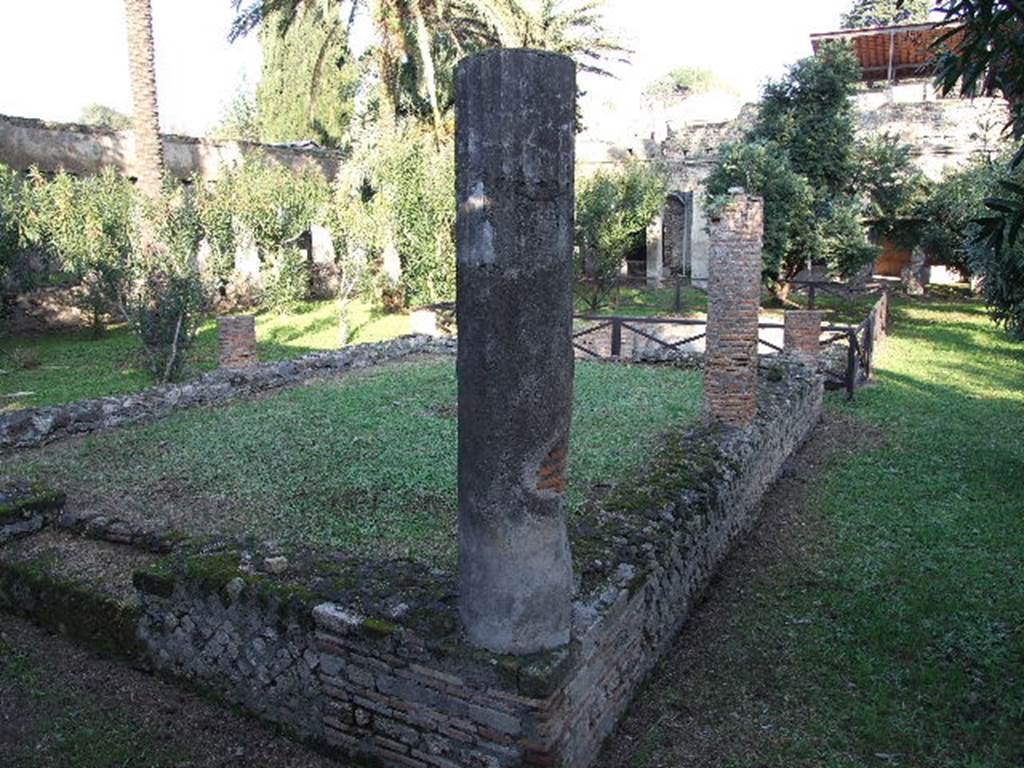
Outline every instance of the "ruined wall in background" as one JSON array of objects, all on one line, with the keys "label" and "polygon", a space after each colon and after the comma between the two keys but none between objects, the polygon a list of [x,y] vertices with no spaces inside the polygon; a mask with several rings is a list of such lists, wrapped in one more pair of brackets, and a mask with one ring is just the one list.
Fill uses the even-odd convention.
[{"label": "ruined wall in background", "polygon": [[[117,131],[88,125],[49,122],[41,120],[0,115],[0,163],[23,172],[34,166],[47,173],[54,173],[62,169],[76,175],[97,174],[103,167],[112,166],[128,177],[137,177],[133,135],[131,131]],[[182,180],[197,174],[204,179],[216,179],[224,169],[237,164],[247,154],[255,152],[296,172],[312,167],[330,181],[336,178],[343,159],[342,152],[318,148],[298,148],[229,141],[212,141],[191,137],[163,134],[165,161],[168,172]]]}]

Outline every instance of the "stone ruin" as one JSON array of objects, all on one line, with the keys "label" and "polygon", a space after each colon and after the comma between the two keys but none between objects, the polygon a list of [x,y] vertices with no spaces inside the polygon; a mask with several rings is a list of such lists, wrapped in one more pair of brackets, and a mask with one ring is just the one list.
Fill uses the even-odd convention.
[{"label": "stone ruin", "polygon": [[[116,622],[131,637],[122,654],[193,683],[326,748],[407,768],[554,766],[586,768],[674,637],[732,546],[755,522],[760,498],[817,421],[822,403],[822,379],[805,363],[819,313],[787,317],[786,334],[803,357],[760,361],[756,353],[762,202],[737,191],[713,221],[704,422],[671,434],[654,453],[646,481],[633,496],[614,496],[584,525],[566,520],[565,497],[574,362],[571,344],[575,69],[566,56],[527,50],[492,50],[464,59],[457,73],[458,408],[459,572],[450,575],[412,562],[328,561],[312,552],[264,552],[203,542],[167,542],[172,549],[134,572],[139,607],[125,609]],[[255,361],[251,318],[224,318],[221,331],[223,373],[211,377],[212,387],[260,379],[271,364],[296,371],[342,360],[235,366]],[[44,510],[0,499],[0,534],[50,526],[105,540],[117,521],[69,519],[54,497]],[[48,620],[40,608],[55,592],[0,550],[0,607]],[[143,532],[117,541],[151,540]]]}]

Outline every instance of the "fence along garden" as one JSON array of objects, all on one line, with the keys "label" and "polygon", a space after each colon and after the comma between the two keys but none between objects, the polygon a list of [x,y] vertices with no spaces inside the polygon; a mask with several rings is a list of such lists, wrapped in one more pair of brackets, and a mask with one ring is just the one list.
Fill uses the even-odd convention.
[{"label": "fence along garden", "polygon": [[[642,316],[600,315],[583,313],[574,315],[574,321],[588,324],[572,332],[573,348],[585,358],[599,359],[604,358],[621,359],[624,355],[623,331],[628,332],[648,342],[648,350],[639,353],[634,347],[634,359],[647,357],[651,348],[660,351],[663,359],[700,351],[698,343],[706,339],[707,320],[697,318]],[[874,348],[887,336],[890,313],[889,292],[881,289],[879,298],[859,325],[830,324],[821,326],[820,347],[824,350],[835,347],[845,348],[839,371],[824,358],[819,368],[828,389],[845,389],[848,399],[853,399],[855,389],[872,377]],[[780,354],[786,350],[770,338],[766,331],[785,331],[785,324],[764,321],[758,323],[758,344],[767,354]],[[696,332],[677,339],[665,339],[654,331],[655,326],[690,328]],[[597,342],[590,345],[583,343],[587,338]],[[607,335],[607,343],[597,337]]]},{"label": "fence along garden", "polygon": [[[703,396],[704,422],[675,424],[657,440],[640,483],[618,486],[580,519],[567,520],[565,487],[573,377],[571,238],[575,76],[570,58],[533,51],[493,50],[464,59],[457,77],[458,256],[460,337],[458,342],[459,568],[453,572],[410,559],[362,558],[343,553],[199,536],[165,538],[68,513],[62,493],[17,483],[0,490],[0,526],[17,538],[0,547],[0,605],[212,691],[268,721],[343,754],[371,757],[387,765],[428,768],[588,765],[736,541],[755,523],[759,500],[820,417],[823,386],[815,369],[821,318],[792,314],[814,349],[760,360],[757,317],[763,224],[762,201],[737,191],[712,222]],[[64,558],[37,560],[31,543],[41,536],[70,548],[97,539],[123,553],[135,600],[87,592]],[[403,341],[385,349],[310,357],[279,368],[251,366],[244,378],[258,391],[308,367],[345,369],[408,350]],[[224,398],[236,398],[229,375],[211,383]],[[871,350],[877,321],[871,321],[858,348]]]}]

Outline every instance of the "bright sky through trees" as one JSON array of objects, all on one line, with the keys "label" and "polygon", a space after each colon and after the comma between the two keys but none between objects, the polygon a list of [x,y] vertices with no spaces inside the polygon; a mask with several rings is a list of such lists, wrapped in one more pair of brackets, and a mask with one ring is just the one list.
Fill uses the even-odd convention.
[{"label": "bright sky through trees", "polygon": [[[608,0],[607,23],[635,52],[632,66],[619,68],[621,81],[582,83],[598,103],[625,92],[639,92],[647,83],[677,66],[699,66],[712,70],[739,89],[744,99],[756,99],[763,78],[779,76],[786,65],[810,53],[809,33],[838,29],[840,16],[851,0],[738,0],[714,3],[698,0]],[[127,112],[130,105],[122,0],[34,0],[30,2],[4,1],[0,3],[0,25],[5,42],[0,48],[0,113],[60,120],[75,120],[86,104],[99,103]],[[230,0],[152,0],[162,129],[201,135],[219,119],[223,107],[245,78],[251,87],[259,77],[260,53],[256,35],[230,45],[225,41],[232,15]]]}]

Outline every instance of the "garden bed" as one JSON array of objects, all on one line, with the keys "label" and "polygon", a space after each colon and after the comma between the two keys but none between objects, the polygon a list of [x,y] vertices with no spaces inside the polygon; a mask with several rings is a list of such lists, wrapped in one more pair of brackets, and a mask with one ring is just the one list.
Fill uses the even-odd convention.
[{"label": "garden bed", "polygon": [[[5,471],[20,478],[53,483],[68,495],[67,510],[119,519],[133,526],[190,537],[215,535],[252,538],[341,550],[367,556],[412,556],[448,566],[455,560],[456,392],[454,360],[431,357],[385,364],[227,406],[194,408],[150,423],[84,436],[5,457]],[[697,418],[702,384],[699,373],[671,368],[580,363],[577,367],[571,459],[570,508],[581,509],[585,500],[637,474],[651,456],[659,433]]]}]

